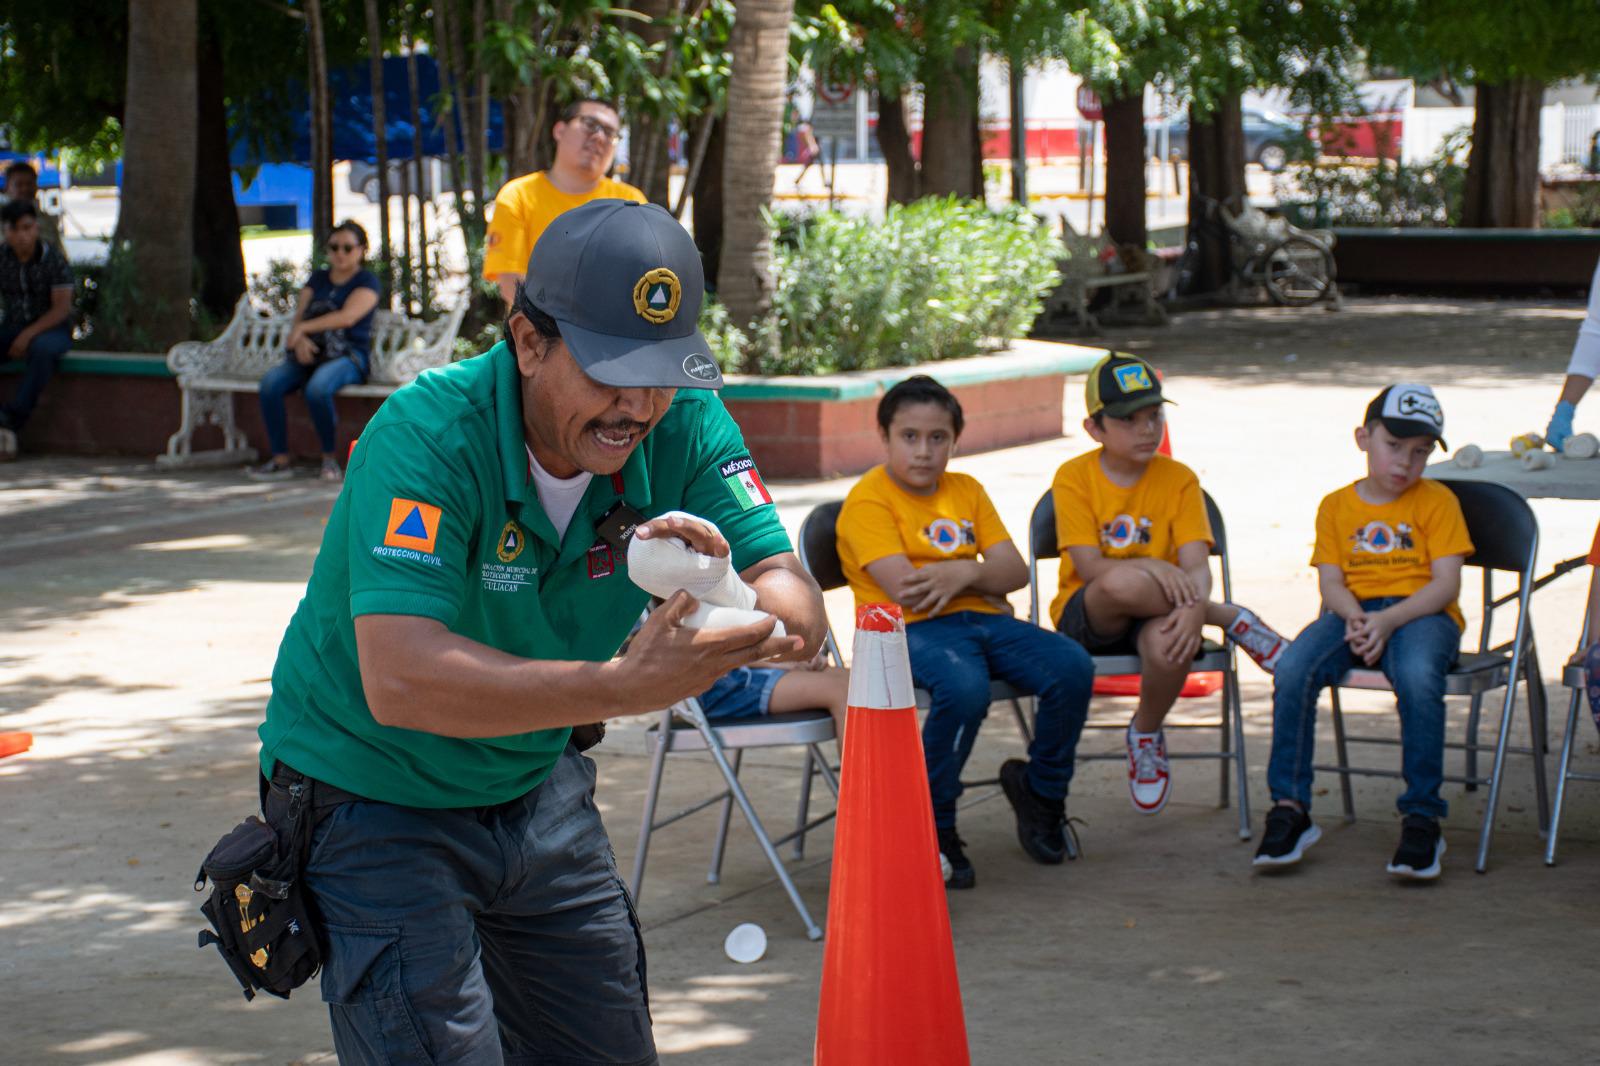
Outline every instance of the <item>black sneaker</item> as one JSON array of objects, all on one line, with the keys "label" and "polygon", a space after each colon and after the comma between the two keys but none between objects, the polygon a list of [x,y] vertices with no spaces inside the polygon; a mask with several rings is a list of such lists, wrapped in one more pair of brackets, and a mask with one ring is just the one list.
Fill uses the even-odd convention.
[{"label": "black sneaker", "polygon": [[1432,880],[1438,878],[1442,870],[1441,859],[1446,850],[1446,845],[1437,819],[1418,814],[1408,814],[1404,817],[1401,840],[1392,860],[1387,867],[1387,872],[1400,878],[1416,880]]},{"label": "black sneaker", "polygon": [[1027,762],[1020,759],[1008,759],[1000,766],[999,777],[1002,788],[1016,815],[1019,842],[1030,857],[1041,864],[1060,864],[1067,855],[1065,829],[1064,800],[1041,797],[1028,785],[1026,778]]},{"label": "black sneaker", "polygon": [[1288,805],[1275,805],[1266,816],[1264,835],[1252,861],[1254,866],[1278,867],[1296,864],[1301,860],[1306,849],[1320,839],[1320,830],[1312,821],[1307,813]]},{"label": "black sneaker", "polygon": [[958,835],[954,826],[937,829],[937,836],[940,853],[950,866],[951,871],[945,880],[946,889],[969,889],[975,887],[975,870],[963,851],[964,843]]}]

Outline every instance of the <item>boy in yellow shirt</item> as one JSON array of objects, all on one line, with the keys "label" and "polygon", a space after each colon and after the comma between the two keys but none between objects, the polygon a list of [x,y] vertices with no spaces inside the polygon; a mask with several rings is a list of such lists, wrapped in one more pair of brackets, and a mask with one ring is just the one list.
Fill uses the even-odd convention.
[{"label": "boy in yellow shirt", "polygon": [[1162,386],[1152,367],[1136,357],[1109,354],[1091,370],[1086,387],[1086,431],[1101,447],[1062,464],[1055,475],[1052,490],[1061,560],[1059,591],[1050,608],[1055,627],[1096,655],[1139,655],[1142,663],[1139,705],[1126,733],[1130,798],[1137,812],[1153,815],[1162,810],[1170,794],[1171,776],[1162,724],[1181,691],[1201,642],[1202,625],[1216,625],[1270,673],[1287,642],[1243,606],[1211,600],[1210,552],[1213,538],[1198,477],[1187,466],[1157,452],[1165,429]]},{"label": "boy in yellow shirt", "polygon": [[1316,708],[1320,691],[1359,665],[1380,667],[1395,691],[1402,728],[1402,774],[1407,787],[1396,804],[1403,817],[1402,837],[1387,872],[1405,879],[1431,880],[1439,876],[1445,844],[1438,826],[1448,807],[1440,795],[1443,774],[1445,677],[1459,653],[1463,619],[1457,603],[1462,565],[1473,549],[1458,500],[1448,487],[1421,477],[1436,442],[1443,447],[1443,411],[1428,386],[1401,383],[1385,389],[1370,403],[1355,438],[1367,461],[1367,476],[1327,496],[1319,507],[1312,564],[1318,572],[1323,614],[1300,633],[1282,656],[1275,676],[1273,740],[1267,779],[1274,802],[1253,864],[1269,868],[1295,864],[1321,834],[1309,817]]},{"label": "boy in yellow shirt", "polygon": [[888,461],[865,474],[846,498],[836,528],[842,568],[858,604],[893,601],[903,607],[913,680],[932,695],[922,734],[935,824],[941,852],[951,865],[947,888],[971,888],[976,876],[956,829],[956,802],[962,791],[960,776],[989,707],[991,678],[1000,678],[1039,698],[1029,760],[1009,759],[999,768],[1002,787],[1015,812],[1020,845],[1038,863],[1060,864],[1066,853],[1064,804],[1092,688],[1093,664],[1083,648],[1069,639],[1013,617],[1004,595],[1027,584],[1027,567],[979,481],[945,469],[964,423],[957,399],[933,378],[919,374],[896,385],[883,396],[877,415]]}]

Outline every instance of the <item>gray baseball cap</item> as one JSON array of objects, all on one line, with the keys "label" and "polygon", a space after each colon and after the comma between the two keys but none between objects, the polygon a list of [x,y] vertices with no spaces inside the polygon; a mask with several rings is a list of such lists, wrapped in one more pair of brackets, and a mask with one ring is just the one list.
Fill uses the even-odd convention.
[{"label": "gray baseball cap", "polygon": [[615,387],[674,387],[716,389],[722,385],[722,375],[697,324],[705,290],[701,257],[690,236],[671,214],[658,205],[600,198],[558,215],[538,239],[522,283],[521,296],[554,319],[573,358],[592,380]]}]

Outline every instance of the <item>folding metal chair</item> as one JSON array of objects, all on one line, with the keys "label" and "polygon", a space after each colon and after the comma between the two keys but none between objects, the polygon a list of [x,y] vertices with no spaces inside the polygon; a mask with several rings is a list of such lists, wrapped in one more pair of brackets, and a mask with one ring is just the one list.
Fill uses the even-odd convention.
[{"label": "folding metal chair", "polygon": [[[1168,751],[1168,759],[1217,759],[1220,767],[1220,807],[1230,805],[1230,770],[1236,782],[1240,840],[1251,839],[1245,743],[1235,649],[1206,639],[1190,668],[1192,673],[1215,672],[1223,675],[1219,717],[1216,721],[1166,723],[1166,731],[1217,729],[1218,751]],[[1029,529],[1030,619],[1043,626],[1039,577],[1039,566],[1045,559],[1059,559],[1061,552],[1058,544],[1053,491],[1046,491],[1033,509]],[[1209,493],[1202,493],[1214,539],[1211,555],[1219,560],[1222,596],[1226,601],[1232,598],[1231,576],[1223,516]],[[1142,669],[1140,657],[1136,655],[1093,656],[1096,675],[1138,675]],[[1126,760],[1124,751],[1080,754],[1079,761]],[[1089,723],[1084,728],[1125,731],[1127,723]]]},{"label": "folding metal chair", "polygon": [[[847,585],[837,550],[836,525],[843,502],[836,501],[817,506],[805,517],[800,530],[798,550],[802,565],[825,592]],[[1021,703],[1031,695],[1003,681],[991,680],[991,702],[1009,701],[1025,743],[1032,743],[1032,725]],[[830,622],[825,637],[825,648],[835,665],[846,665]],[[928,691],[921,687],[914,689],[918,708],[926,710],[931,699]],[[962,783],[966,788],[998,784],[998,778]]]},{"label": "folding metal chair", "polygon": [[[796,841],[795,858],[802,857],[804,835],[834,817],[834,811],[810,820],[809,809],[812,775],[819,772],[837,799],[839,782],[818,745],[836,737],[834,722],[827,710],[804,711],[718,724],[709,723],[697,699],[689,698],[664,709],[658,722],[647,730],[647,746],[652,758],[630,888],[635,900],[640,896],[651,837],[655,831],[713,805],[720,804],[719,821],[707,881],[718,884],[734,804],[738,805],[762,850],[804,924],[808,938],[818,940],[823,933],[805,905],[777,849],[790,840]],[[744,749],[801,746],[805,749],[801,794],[795,829],[781,838],[771,839],[738,777]],[[707,751],[726,784],[722,791],[667,817],[657,819],[656,812],[667,755]]]},{"label": "folding metal chair", "polygon": [[[1445,775],[1444,780],[1465,784],[1470,790],[1483,783],[1489,786],[1475,869],[1485,872],[1507,753],[1529,755],[1533,759],[1540,830],[1544,831],[1551,822],[1543,756],[1547,748],[1547,708],[1528,607],[1536,580],[1534,568],[1538,544],[1538,522],[1524,497],[1500,483],[1439,480],[1458,496],[1475,550],[1464,565],[1482,570],[1482,622],[1478,651],[1464,651],[1446,679],[1445,695],[1471,697],[1465,737],[1462,743],[1446,742],[1446,748],[1465,752],[1463,776]],[[1399,770],[1355,767],[1349,766],[1349,743],[1401,745],[1397,737],[1356,737],[1347,735],[1339,695],[1340,688],[1391,691],[1391,686],[1379,668],[1353,668],[1330,692],[1338,764],[1314,766],[1316,770],[1339,774],[1345,821],[1354,821],[1355,816],[1350,775],[1402,778]],[[1485,694],[1498,688],[1506,689],[1490,775],[1484,778],[1477,771],[1481,709]],[[1509,741],[1519,677],[1528,690],[1531,747],[1513,746]],[[1492,646],[1494,612],[1513,601],[1517,603],[1514,633],[1510,641]],[[1496,570],[1517,574],[1517,588],[1501,597],[1493,594],[1493,575]]]},{"label": "folding metal chair", "polygon": [[[1569,709],[1563,741],[1559,757],[1556,789],[1550,816],[1545,858],[1546,865],[1554,865],[1560,823],[1568,781],[1600,782],[1600,773],[1574,771],[1571,766],[1571,758],[1579,725],[1579,710],[1586,699],[1586,681],[1584,668],[1580,665],[1567,665],[1563,671],[1563,683],[1570,691]],[[1587,621],[1582,632],[1587,632]]]}]

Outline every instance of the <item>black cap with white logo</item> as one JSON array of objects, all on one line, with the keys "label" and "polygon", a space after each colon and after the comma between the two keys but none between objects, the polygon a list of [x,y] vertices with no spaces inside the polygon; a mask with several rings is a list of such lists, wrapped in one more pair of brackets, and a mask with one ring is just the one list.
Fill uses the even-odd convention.
[{"label": "black cap with white logo", "polygon": [[1437,440],[1441,447],[1447,448],[1443,437],[1444,419],[1441,406],[1432,390],[1427,385],[1413,384],[1397,384],[1384,389],[1367,407],[1364,424],[1379,420],[1390,433],[1399,438],[1426,436]]},{"label": "black cap with white logo", "polygon": [[675,387],[716,389],[722,385],[722,376],[697,325],[705,289],[700,255],[692,239],[672,215],[660,206],[617,199],[598,199],[561,214],[542,233],[531,256],[519,296],[554,319],[573,358],[592,380],[616,387]]}]

